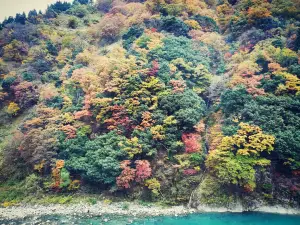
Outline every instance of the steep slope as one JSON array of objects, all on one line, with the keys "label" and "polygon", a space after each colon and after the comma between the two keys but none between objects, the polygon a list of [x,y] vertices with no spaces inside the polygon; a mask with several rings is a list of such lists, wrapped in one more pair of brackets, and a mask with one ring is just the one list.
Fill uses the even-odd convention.
[{"label": "steep slope", "polygon": [[[300,188],[299,172],[300,166],[300,64],[299,52],[300,44],[300,6],[297,0],[278,0],[204,1],[200,0],[182,1],[159,1],[151,0],[138,2],[101,0],[95,3],[85,0],[77,0],[72,4],[59,2],[50,6],[44,14],[31,11],[28,16],[19,14],[2,22],[0,35],[1,109],[0,126],[7,127],[10,121],[19,121],[18,128],[13,134],[6,136],[1,148],[0,178],[7,189],[10,182],[15,182],[19,200],[36,192],[41,193],[101,193],[109,190],[110,195],[129,198],[156,201],[172,204],[187,203],[192,192],[197,204],[227,205],[239,199],[250,205],[255,201],[299,205]],[[2,194],[0,201],[14,201],[16,196]]]}]

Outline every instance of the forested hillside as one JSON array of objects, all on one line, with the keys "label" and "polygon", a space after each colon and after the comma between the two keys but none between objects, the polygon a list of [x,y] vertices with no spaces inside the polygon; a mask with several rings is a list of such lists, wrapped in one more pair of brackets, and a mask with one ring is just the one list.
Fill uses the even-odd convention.
[{"label": "forested hillside", "polygon": [[5,206],[47,195],[68,196],[90,194],[103,194],[109,198],[123,198],[162,202],[168,204],[188,203],[190,196],[197,199],[197,204],[229,204],[240,198],[247,204],[254,201],[295,205],[300,205],[300,0],[149,0],[145,1],[115,0],[76,0],[72,3],[60,2],[50,5],[44,13],[35,10],[7,18],[0,26],[0,200]]}]

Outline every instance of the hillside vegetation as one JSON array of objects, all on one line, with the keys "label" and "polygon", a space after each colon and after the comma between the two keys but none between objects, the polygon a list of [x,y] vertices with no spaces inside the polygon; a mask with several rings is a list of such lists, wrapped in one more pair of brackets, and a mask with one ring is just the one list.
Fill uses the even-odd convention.
[{"label": "hillside vegetation", "polygon": [[[50,5],[44,13],[32,11],[7,18],[0,26],[0,201],[5,207],[33,196],[37,197],[47,194],[103,194],[107,196],[148,201],[157,201],[169,204],[187,203],[193,191],[200,187],[201,202],[207,204],[227,204],[240,197],[246,201],[261,199],[269,204],[280,203],[300,205],[300,0],[165,0],[130,1],[124,0],[76,0],[72,3],[59,2]],[[57,201],[65,202],[67,196]]]}]

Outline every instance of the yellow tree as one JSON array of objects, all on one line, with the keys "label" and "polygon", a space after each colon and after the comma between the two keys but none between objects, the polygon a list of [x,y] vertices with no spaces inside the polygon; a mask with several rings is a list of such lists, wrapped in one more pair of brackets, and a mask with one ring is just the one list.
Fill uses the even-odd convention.
[{"label": "yellow tree", "polygon": [[206,165],[210,172],[226,184],[235,184],[243,187],[247,191],[253,191],[256,185],[255,180],[255,171],[254,166],[266,166],[270,164],[271,161],[261,156],[261,152],[270,153],[274,149],[273,147],[275,140],[274,136],[263,133],[260,127],[251,125],[245,123],[239,123],[240,128],[235,135],[223,137],[221,144],[217,148],[216,150],[210,152],[206,161]]},{"label": "yellow tree", "polygon": [[20,107],[14,102],[10,102],[10,103],[7,108],[7,113],[11,115],[15,115],[13,116],[17,115],[18,111],[19,113]]}]

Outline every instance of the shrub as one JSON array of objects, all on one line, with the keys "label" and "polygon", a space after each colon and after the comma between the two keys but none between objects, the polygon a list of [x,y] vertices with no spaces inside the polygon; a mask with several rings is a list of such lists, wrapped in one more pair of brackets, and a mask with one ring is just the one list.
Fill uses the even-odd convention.
[{"label": "shrub", "polygon": [[5,208],[17,205],[16,202],[17,201],[12,200],[14,201],[6,201],[2,203],[2,206]]},{"label": "shrub", "polygon": [[80,180],[75,180],[71,181],[71,182],[68,187],[68,190],[71,191],[75,191],[79,189],[81,184]]},{"label": "shrub", "polygon": [[75,17],[73,17],[69,19],[68,22],[68,27],[74,29],[75,29],[79,26],[79,22],[77,18]]},{"label": "shrub", "polygon": [[43,74],[41,78],[41,80],[43,83],[54,82],[55,84],[55,86],[59,86],[61,83],[60,78],[59,80],[60,74],[59,72],[47,72],[43,73]]},{"label": "shrub", "polygon": [[44,204],[66,204],[70,203],[73,199],[73,197],[72,196],[56,195],[58,196],[52,195],[52,196],[50,195],[46,197],[38,200],[39,203]]},{"label": "shrub", "polygon": [[57,108],[61,109],[63,106],[63,97],[59,96],[55,96],[49,99],[46,99],[45,104],[49,107]]},{"label": "shrub", "polygon": [[283,67],[287,67],[292,65],[293,64],[297,64],[298,60],[298,56],[296,52],[292,51],[292,50],[287,48],[283,48],[280,52],[280,53],[277,57],[279,62]]},{"label": "shrub", "polygon": [[192,153],[190,156],[190,161],[195,165],[201,165],[204,161],[204,156],[202,154],[198,153]]},{"label": "shrub", "polygon": [[87,202],[88,200],[88,204],[89,203],[93,205],[97,204],[97,199],[95,198],[88,198]]},{"label": "shrub", "polygon": [[116,179],[117,186],[120,188],[124,188],[126,189],[130,188],[130,182],[132,182],[134,180],[135,176],[135,169],[130,168],[130,162],[129,160],[125,160],[121,163],[120,167],[123,169],[120,175]]},{"label": "shrub", "polygon": [[41,178],[39,177],[35,174],[32,174],[26,177],[25,182],[23,187],[25,190],[26,194],[38,194],[41,190],[42,192],[42,188],[40,186]]},{"label": "shrub", "polygon": [[62,197],[58,199],[58,203],[61,204],[66,204],[71,202],[73,198],[72,196],[65,196],[67,197]]},{"label": "shrub", "polygon": [[136,179],[134,179],[138,182],[141,182],[150,177],[152,173],[152,168],[151,170],[150,163],[146,160],[137,160],[135,161],[136,167]]},{"label": "shrub", "polygon": [[16,204],[16,203],[21,201],[25,197],[25,193],[22,183],[17,183],[13,182],[13,183],[8,182],[1,185],[4,185],[0,187],[1,191],[0,192],[0,203],[3,202],[6,207],[11,206],[11,203]]},{"label": "shrub", "polygon": [[129,203],[126,202],[122,204],[122,209],[125,210],[129,210]]}]

